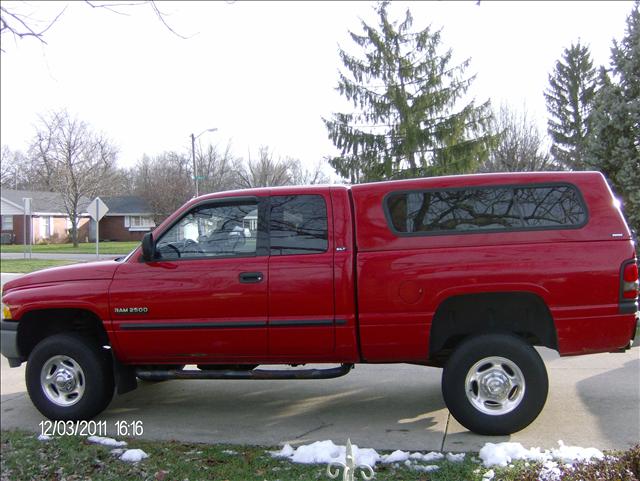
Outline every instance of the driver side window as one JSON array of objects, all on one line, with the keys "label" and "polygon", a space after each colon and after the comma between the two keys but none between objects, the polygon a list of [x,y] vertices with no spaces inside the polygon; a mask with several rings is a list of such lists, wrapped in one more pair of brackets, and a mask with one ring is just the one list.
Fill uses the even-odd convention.
[{"label": "driver side window", "polygon": [[258,216],[258,207],[256,203],[240,203],[236,204],[221,204],[199,206],[192,210],[160,237],[156,245],[156,258],[160,260],[172,260],[188,258],[199,258],[241,256],[250,256],[255,255],[256,251]]}]

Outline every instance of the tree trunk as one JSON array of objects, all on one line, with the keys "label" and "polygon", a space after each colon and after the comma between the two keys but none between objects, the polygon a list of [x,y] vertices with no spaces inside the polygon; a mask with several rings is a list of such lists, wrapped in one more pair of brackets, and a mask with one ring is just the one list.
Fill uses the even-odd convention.
[{"label": "tree trunk", "polygon": [[78,239],[78,229],[77,220],[72,220],[71,239],[74,247],[78,247],[79,244]]},{"label": "tree trunk", "polygon": [[74,212],[72,212],[70,216],[71,218],[71,240],[73,244],[74,247],[78,247],[79,243],[78,238],[78,225],[79,219],[77,214],[74,208]]}]

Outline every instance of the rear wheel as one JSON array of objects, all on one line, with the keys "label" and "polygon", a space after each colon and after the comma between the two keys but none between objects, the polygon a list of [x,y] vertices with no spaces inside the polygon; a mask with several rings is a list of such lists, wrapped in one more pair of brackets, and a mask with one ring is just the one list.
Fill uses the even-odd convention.
[{"label": "rear wheel", "polygon": [[90,419],[104,410],[112,399],[114,391],[114,381],[112,365],[109,354],[89,339],[75,333],[57,334],[46,338],[36,345],[29,357],[25,373],[27,389],[34,406],[47,418],[57,420],[75,420]]},{"label": "rear wheel", "polygon": [[522,429],[531,423],[540,413],[546,401],[548,390],[548,379],[544,363],[535,349],[520,338],[506,334],[488,334],[474,337],[463,342],[453,353],[445,364],[442,380],[442,390],[446,405],[455,419],[468,429],[479,434],[490,435],[504,435],[513,433]]}]

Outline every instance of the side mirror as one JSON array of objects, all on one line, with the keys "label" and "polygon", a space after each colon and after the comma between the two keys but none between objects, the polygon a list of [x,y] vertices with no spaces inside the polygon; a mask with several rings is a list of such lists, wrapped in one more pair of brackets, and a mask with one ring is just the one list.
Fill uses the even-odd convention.
[{"label": "side mirror", "polygon": [[153,233],[149,232],[144,235],[142,241],[142,245],[143,259],[148,262],[155,260],[155,245],[152,234]]}]

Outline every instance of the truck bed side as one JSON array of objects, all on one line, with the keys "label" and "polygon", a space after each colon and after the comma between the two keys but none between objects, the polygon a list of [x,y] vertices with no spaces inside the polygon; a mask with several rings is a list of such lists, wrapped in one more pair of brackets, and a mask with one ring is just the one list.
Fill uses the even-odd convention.
[{"label": "truck bed side", "polygon": [[[578,229],[455,234],[451,235],[397,236],[389,228],[383,207],[385,196],[393,191],[425,188],[425,182],[407,181],[352,187],[356,217],[358,300],[362,356],[368,362],[408,361],[425,363],[430,357],[429,346],[442,347],[442,343],[431,338],[435,321],[448,326],[443,331],[456,334],[456,329],[501,330],[507,322],[516,329],[536,331],[537,343],[557,349],[562,355],[607,351],[626,346],[635,324],[633,315],[619,312],[620,266],[634,256],[634,247],[620,211],[612,206],[612,196],[602,176],[596,173],[585,173],[571,178],[582,193],[590,215],[586,225]],[[511,302],[508,293],[522,293],[531,302],[521,310],[513,306],[509,308],[515,318],[505,322],[500,304]],[[547,174],[525,174],[527,183],[563,180],[561,175]],[[496,185],[506,182],[499,176],[474,176],[471,180],[479,185]],[[433,179],[428,188],[455,187],[458,177]],[[454,299],[467,299],[465,308],[448,309]],[[550,332],[540,325],[544,316],[545,308],[552,323]],[[462,187],[470,185],[470,177],[460,177]],[[481,295],[495,295],[491,304]]]}]

